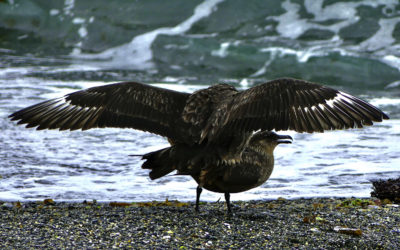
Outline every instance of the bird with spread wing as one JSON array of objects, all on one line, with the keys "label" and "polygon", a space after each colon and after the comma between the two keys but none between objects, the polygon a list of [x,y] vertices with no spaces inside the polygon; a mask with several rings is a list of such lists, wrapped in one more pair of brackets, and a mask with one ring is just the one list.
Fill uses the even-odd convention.
[{"label": "bird with spread wing", "polygon": [[297,79],[281,78],[241,91],[227,84],[220,84],[196,91],[192,94],[179,92],[136,82],[124,82],[95,87],[75,92],[25,108],[10,115],[11,119],[38,129],[49,129],[70,130],[112,127],[137,129],[167,137],[172,146],[142,156],[145,161],[141,167],[150,170],[150,179],[157,179],[174,171],[178,174],[192,176],[198,184],[196,202],[197,212],[202,188],[215,192],[225,193],[228,211],[231,212],[230,193],[242,192],[256,187],[267,181],[272,172],[274,164],[273,150],[279,143],[291,143],[292,137],[285,135],[279,135],[272,131],[290,130],[309,133],[340,129],[360,128],[389,118],[385,113],[367,102],[346,93],[321,85]]}]

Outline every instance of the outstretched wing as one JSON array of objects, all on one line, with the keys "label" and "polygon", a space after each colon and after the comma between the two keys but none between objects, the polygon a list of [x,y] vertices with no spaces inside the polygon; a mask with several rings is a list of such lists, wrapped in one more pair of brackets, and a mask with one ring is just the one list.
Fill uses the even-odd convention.
[{"label": "outstretched wing", "polygon": [[256,130],[260,129],[265,130],[294,130],[298,132],[322,132],[326,130],[344,129],[357,127],[360,128],[366,125],[371,125],[375,122],[379,122],[389,117],[379,109],[368,103],[360,99],[340,91],[324,86],[302,80],[290,79],[276,79],[275,80],[262,84],[239,93],[234,96],[222,119],[218,117],[219,120],[224,122],[218,126],[214,126],[212,130],[207,132],[207,137],[210,138],[218,134],[225,134],[230,131],[243,132]]},{"label": "outstretched wing", "polygon": [[189,94],[174,91],[134,82],[123,82],[121,83],[111,84],[87,89],[68,94],[63,97],[46,101],[26,108],[9,115],[12,120],[19,120],[18,124],[27,124],[27,127],[37,127],[37,129],[50,129],[71,130],[109,127],[128,128],[132,128],[150,132],[164,136],[174,140],[181,140],[182,135],[182,131],[185,127],[182,121],[181,114]]}]

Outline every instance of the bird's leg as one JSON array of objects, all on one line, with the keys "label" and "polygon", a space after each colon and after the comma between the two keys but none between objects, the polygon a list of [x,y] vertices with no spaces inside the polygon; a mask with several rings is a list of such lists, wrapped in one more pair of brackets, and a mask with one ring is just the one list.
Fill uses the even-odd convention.
[{"label": "bird's leg", "polygon": [[231,214],[232,213],[231,209],[230,198],[230,194],[229,192],[225,192],[225,198],[228,211],[228,214]]},{"label": "bird's leg", "polygon": [[203,189],[199,186],[197,186],[196,191],[196,200],[195,211],[198,212],[199,212],[199,203],[200,197],[202,190]]}]

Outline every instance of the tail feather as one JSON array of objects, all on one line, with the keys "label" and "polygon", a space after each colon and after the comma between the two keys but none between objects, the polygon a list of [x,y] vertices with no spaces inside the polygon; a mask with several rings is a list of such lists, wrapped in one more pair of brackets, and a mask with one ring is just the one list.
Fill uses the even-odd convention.
[{"label": "tail feather", "polygon": [[143,155],[142,159],[147,160],[143,163],[142,168],[145,169],[149,169],[152,171],[148,174],[152,180],[157,179],[166,175],[174,171],[176,168],[170,156],[171,147],[167,148],[165,148],[160,150],[148,153],[144,155]]},{"label": "tail feather", "polygon": [[206,165],[203,159],[214,159],[212,153],[205,151],[203,147],[199,145],[190,146],[186,145],[173,145],[173,146],[156,151],[148,153],[142,156],[142,160],[147,160],[143,163],[142,168],[151,170],[149,175],[152,180],[162,177],[176,170],[178,175],[195,175],[200,172],[202,167]]}]

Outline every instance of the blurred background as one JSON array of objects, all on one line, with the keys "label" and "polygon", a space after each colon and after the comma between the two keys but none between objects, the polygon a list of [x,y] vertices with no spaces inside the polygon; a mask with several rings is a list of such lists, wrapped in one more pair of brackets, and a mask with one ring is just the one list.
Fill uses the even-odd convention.
[{"label": "blurred background", "polygon": [[[328,132],[323,134],[298,134],[287,132],[296,138],[293,145],[284,145],[276,150],[276,168],[270,180],[261,187],[241,194],[233,195],[232,199],[264,199],[282,196],[288,198],[322,196],[369,196],[371,179],[399,177],[400,173],[400,119],[400,3],[396,0],[367,0],[353,1],[331,0],[247,0],[192,0],[151,0],[147,1],[105,0],[90,1],[78,0],[0,0],[0,124],[2,131],[0,138],[0,200],[32,200],[46,198],[65,200],[136,200],[169,199],[194,200],[196,183],[187,177],[172,177],[150,182],[146,171],[140,169],[141,160],[127,155],[147,152],[168,145],[163,138],[133,130],[97,129],[84,132],[37,131],[17,126],[6,117],[14,111],[38,102],[84,88],[119,81],[137,81],[189,92],[208,85],[222,82],[245,88],[280,77],[291,77],[322,83],[363,98],[387,112],[392,119],[362,130]],[[217,200],[221,195],[207,192],[203,194],[204,200]]]}]

